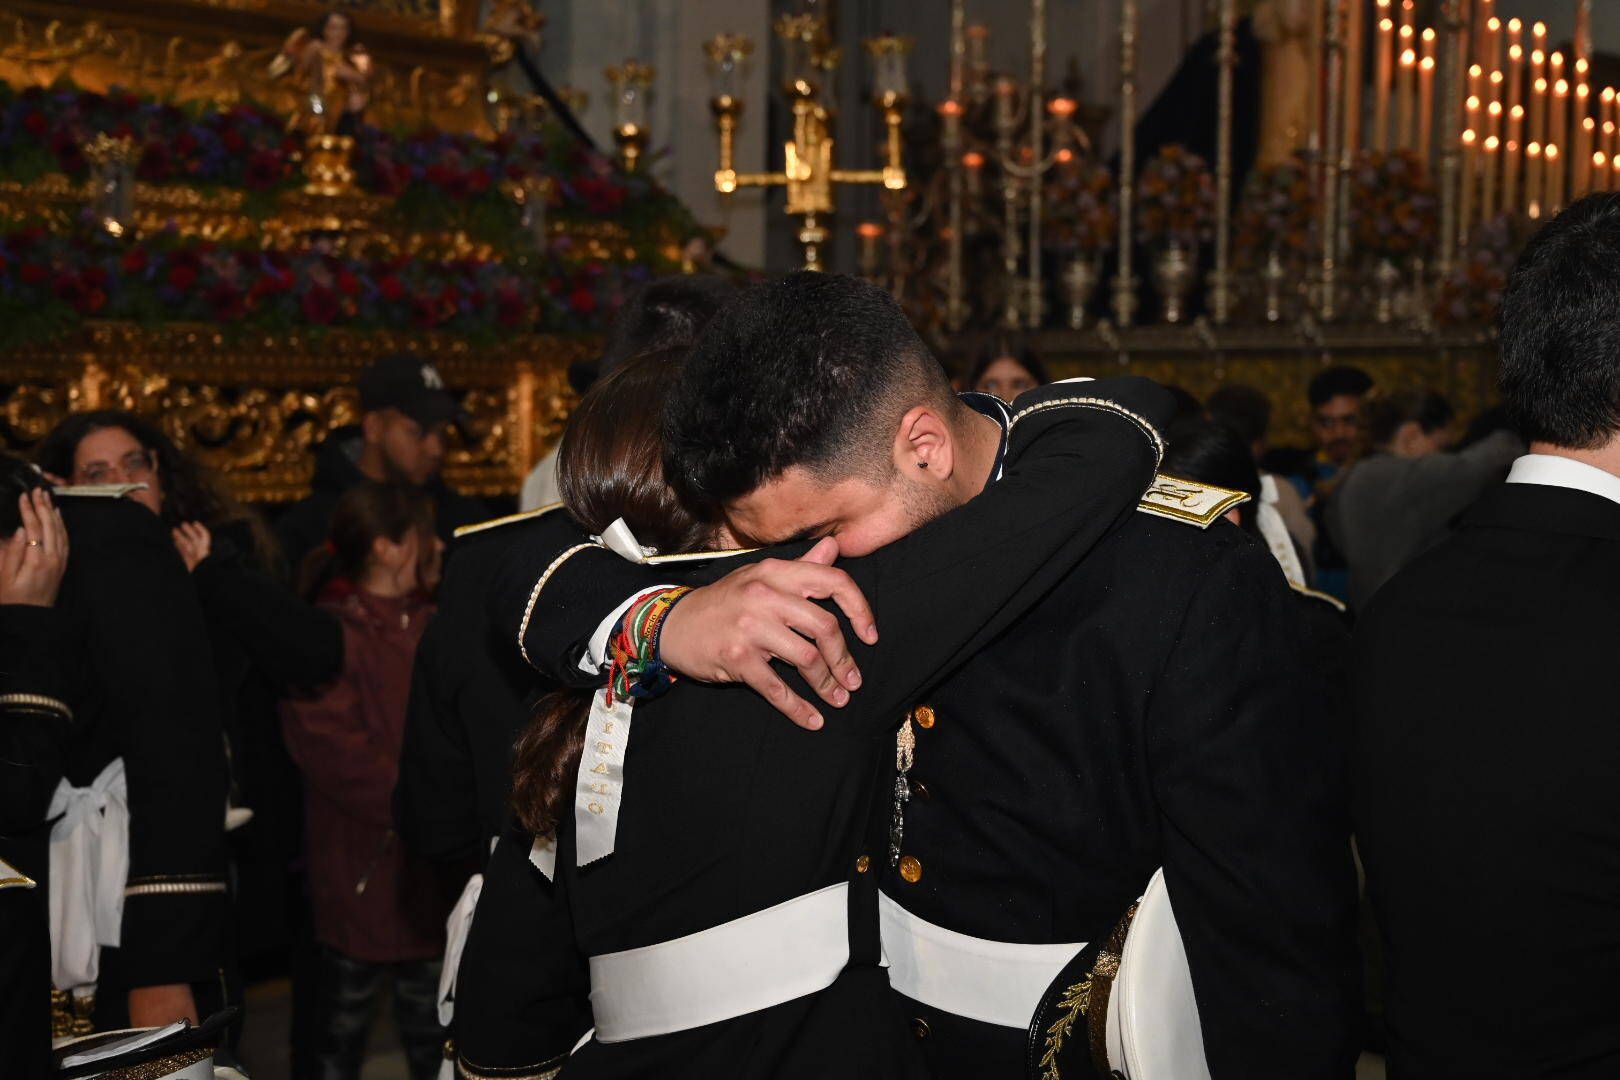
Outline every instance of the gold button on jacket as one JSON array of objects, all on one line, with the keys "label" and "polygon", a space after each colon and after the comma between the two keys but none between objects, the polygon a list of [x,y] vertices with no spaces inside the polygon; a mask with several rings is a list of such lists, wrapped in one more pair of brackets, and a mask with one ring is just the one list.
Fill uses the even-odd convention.
[{"label": "gold button on jacket", "polygon": [[899,872],[902,879],[908,883],[916,883],[922,877],[922,864],[916,857],[908,855],[901,858],[898,865]]},{"label": "gold button on jacket", "polygon": [[912,718],[916,725],[924,729],[932,729],[935,725],[936,718],[935,713],[931,706],[921,705],[915,708],[912,713]]}]

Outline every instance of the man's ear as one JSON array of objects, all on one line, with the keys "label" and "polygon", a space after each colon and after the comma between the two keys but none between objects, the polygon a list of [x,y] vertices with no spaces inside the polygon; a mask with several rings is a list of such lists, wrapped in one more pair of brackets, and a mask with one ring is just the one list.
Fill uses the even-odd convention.
[{"label": "man's ear", "polygon": [[902,418],[897,429],[894,451],[896,467],[903,475],[945,483],[951,476],[954,468],[954,445],[951,426],[936,409],[926,404],[912,407]]},{"label": "man's ear", "polygon": [[361,418],[361,429],[364,442],[374,444],[379,443],[382,438],[385,421],[383,414],[379,411],[374,410],[363,414]]}]

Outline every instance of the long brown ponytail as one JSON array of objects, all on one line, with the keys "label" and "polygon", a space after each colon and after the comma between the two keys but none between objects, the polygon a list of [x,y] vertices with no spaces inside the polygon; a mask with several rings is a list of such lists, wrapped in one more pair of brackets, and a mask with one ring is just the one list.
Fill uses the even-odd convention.
[{"label": "long brown ponytail", "polygon": [[[598,535],[621,516],[639,541],[668,554],[701,549],[713,530],[682,507],[664,480],[660,429],[663,404],[679,372],[685,349],[650,352],[627,362],[591,387],[568,423],[558,454],[558,484],[567,513],[583,528]],[[544,696],[514,746],[512,809],[526,829],[536,835],[554,834],[567,809],[579,767],[592,692],[564,690]]]}]

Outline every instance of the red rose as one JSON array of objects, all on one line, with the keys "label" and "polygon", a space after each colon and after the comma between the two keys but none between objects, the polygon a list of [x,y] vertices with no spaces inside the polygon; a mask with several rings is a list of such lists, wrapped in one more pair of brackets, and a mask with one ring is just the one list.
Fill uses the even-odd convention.
[{"label": "red rose", "polygon": [[193,285],[199,273],[195,266],[183,262],[172,267],[167,276],[167,282],[174,289],[184,291]]},{"label": "red rose", "polygon": [[49,275],[45,266],[36,263],[26,262],[21,265],[19,273],[22,280],[26,283],[32,285],[42,284]]},{"label": "red rose", "polygon": [[352,297],[358,295],[361,290],[361,284],[358,278],[350,271],[346,269],[342,269],[336,274],[335,283],[337,290],[344,295]]},{"label": "red rose", "polygon": [[324,286],[314,285],[301,298],[301,309],[307,321],[316,325],[326,325],[336,320],[340,313],[341,309],[338,297],[332,290]]},{"label": "red rose", "polygon": [[49,123],[43,113],[37,110],[30,110],[23,118],[22,124],[25,130],[36,138],[43,136],[49,127]]},{"label": "red rose", "polygon": [[404,295],[405,291],[403,283],[394,274],[387,274],[378,279],[377,285],[380,293],[384,299],[390,302],[398,302]]},{"label": "red rose", "polygon": [[569,294],[567,302],[571,310],[582,316],[589,316],[596,310],[597,304],[595,296],[586,288],[578,287]]},{"label": "red rose", "polygon": [[126,252],[121,261],[122,270],[126,273],[132,275],[139,274],[145,271],[149,262],[149,258],[146,248],[133,248]]}]

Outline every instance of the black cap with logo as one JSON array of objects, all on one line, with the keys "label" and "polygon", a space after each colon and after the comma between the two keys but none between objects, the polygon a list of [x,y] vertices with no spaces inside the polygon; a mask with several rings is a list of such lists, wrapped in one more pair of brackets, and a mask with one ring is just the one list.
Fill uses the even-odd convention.
[{"label": "black cap with logo", "polygon": [[462,427],[467,416],[446,389],[443,378],[432,363],[419,357],[393,355],[379,359],[359,377],[358,386],[362,413],[387,408],[395,409],[426,427],[452,422]]}]

